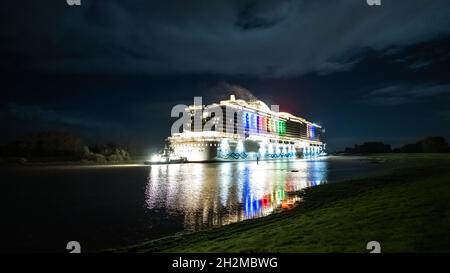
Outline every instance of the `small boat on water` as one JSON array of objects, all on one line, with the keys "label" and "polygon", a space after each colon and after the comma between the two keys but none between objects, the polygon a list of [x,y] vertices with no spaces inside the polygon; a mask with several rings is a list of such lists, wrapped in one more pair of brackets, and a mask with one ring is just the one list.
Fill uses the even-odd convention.
[{"label": "small boat on water", "polygon": [[187,162],[187,158],[176,155],[166,146],[161,152],[152,156],[151,159],[144,161],[145,166],[146,165],[150,165],[169,164],[176,164],[185,163]]},{"label": "small boat on water", "polygon": [[187,161],[187,159],[182,157],[174,156],[161,156],[153,159],[144,161],[144,164],[147,165],[170,164],[175,164],[186,163]]}]

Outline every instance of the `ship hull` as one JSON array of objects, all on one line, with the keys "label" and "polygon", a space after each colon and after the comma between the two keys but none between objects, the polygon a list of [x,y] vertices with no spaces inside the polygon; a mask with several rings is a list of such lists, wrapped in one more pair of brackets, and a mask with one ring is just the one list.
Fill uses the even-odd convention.
[{"label": "ship hull", "polygon": [[188,162],[203,162],[238,161],[248,161],[283,160],[287,160],[291,159],[317,157],[323,154],[324,147],[317,145],[311,145],[303,143],[299,144],[285,144],[263,143],[248,143],[248,141],[242,141],[230,142],[225,144],[223,140],[214,142],[179,143],[173,143],[171,147],[176,155],[186,158]]}]

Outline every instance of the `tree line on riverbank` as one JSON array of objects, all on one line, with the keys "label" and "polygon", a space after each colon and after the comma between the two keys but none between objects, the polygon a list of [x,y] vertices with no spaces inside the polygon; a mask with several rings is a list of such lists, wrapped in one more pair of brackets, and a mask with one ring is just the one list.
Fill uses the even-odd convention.
[{"label": "tree line on riverbank", "polygon": [[344,151],[339,153],[352,154],[360,154],[383,153],[449,153],[450,149],[447,142],[445,138],[441,136],[431,136],[412,144],[406,144],[397,148],[392,148],[391,145],[380,142],[366,142],[360,145],[356,144],[353,148],[347,147]]},{"label": "tree line on riverbank", "polygon": [[33,162],[53,162],[76,161],[88,163],[91,162],[101,163],[108,162],[116,162],[127,161],[131,159],[130,154],[126,148],[113,143],[103,144],[97,144],[89,146],[84,143],[82,139],[68,132],[52,132],[49,131],[45,132],[33,133],[22,137],[19,139],[0,146],[0,156],[3,161],[20,163]]}]

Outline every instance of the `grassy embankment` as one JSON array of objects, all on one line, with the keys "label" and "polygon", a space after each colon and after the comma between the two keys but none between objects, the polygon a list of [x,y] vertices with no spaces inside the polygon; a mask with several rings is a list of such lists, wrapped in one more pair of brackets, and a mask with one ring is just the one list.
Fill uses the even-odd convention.
[{"label": "grassy embankment", "polygon": [[143,252],[368,252],[365,248],[368,241],[380,241],[383,252],[421,252],[450,251],[450,155],[409,155],[392,154],[373,156],[372,160],[379,163],[393,165],[397,168],[390,175],[325,185],[304,190],[304,202],[293,210],[259,219],[251,220],[196,233],[176,235],[140,244],[120,251]]}]

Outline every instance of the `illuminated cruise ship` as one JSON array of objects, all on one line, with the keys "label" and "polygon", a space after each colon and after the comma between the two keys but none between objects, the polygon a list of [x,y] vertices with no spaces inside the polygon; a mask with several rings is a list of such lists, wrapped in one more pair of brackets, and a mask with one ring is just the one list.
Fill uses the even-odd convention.
[{"label": "illuminated cruise ship", "polygon": [[[259,100],[248,100],[237,99],[232,94],[229,100],[224,100],[211,105],[191,105],[185,109],[190,118],[181,131],[172,134],[167,140],[171,158],[181,158],[187,162],[224,161],[267,160],[315,157],[325,154],[325,144],[323,140],[324,129],[320,126],[303,118],[288,113],[273,111],[263,102]],[[200,131],[195,126],[195,117],[199,117],[201,124]]]}]

